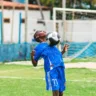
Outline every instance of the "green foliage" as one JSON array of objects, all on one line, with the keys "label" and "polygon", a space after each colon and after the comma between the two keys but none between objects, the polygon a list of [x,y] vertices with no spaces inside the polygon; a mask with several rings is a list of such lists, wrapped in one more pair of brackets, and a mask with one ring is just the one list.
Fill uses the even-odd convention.
[{"label": "green foliage", "polygon": [[73,7],[74,4],[76,4],[76,7],[74,8],[78,8],[82,9],[83,8],[82,4],[87,4],[85,6],[89,5],[90,7],[90,9],[94,9],[95,8],[94,5],[96,5],[96,0],[66,0],[66,7],[69,7],[67,8]]},{"label": "green foliage", "polygon": [[46,6],[53,7],[61,7],[62,5],[62,0],[40,0],[41,4]]},{"label": "green foliage", "polygon": [[[77,7],[75,8],[82,8],[82,3],[84,3],[91,6],[91,8],[95,9],[94,8],[95,3],[96,5],[96,0],[66,0],[66,7],[69,8],[73,7],[74,3],[75,5],[75,2]],[[46,6],[53,7],[62,7],[62,0],[40,0],[41,4]]]}]

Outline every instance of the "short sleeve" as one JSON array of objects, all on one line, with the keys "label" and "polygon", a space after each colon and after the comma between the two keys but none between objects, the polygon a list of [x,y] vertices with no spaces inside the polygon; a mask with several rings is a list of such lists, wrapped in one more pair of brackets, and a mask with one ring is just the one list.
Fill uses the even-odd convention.
[{"label": "short sleeve", "polygon": [[33,50],[35,50],[34,60],[37,61],[38,61],[41,56],[41,50],[37,47]]},{"label": "short sleeve", "polygon": [[42,43],[40,44],[34,49],[35,51],[34,60],[37,61],[42,57],[42,53],[45,48],[46,48],[47,44],[46,43]]}]

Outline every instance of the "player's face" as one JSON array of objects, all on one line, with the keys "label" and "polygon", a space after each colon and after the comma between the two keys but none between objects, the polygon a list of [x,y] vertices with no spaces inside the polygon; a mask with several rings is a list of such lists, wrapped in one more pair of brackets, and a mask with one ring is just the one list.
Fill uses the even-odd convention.
[{"label": "player's face", "polygon": [[40,37],[39,39],[41,44],[41,42],[46,42],[46,37],[44,36],[45,37]]}]

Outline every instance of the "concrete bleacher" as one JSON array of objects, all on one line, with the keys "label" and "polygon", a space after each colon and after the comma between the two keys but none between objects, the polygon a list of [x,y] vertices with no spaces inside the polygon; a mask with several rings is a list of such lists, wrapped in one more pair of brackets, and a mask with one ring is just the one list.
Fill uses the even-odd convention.
[{"label": "concrete bleacher", "polygon": [[[69,43],[69,48],[67,54],[67,58],[69,56],[73,56],[78,53],[90,43],[88,42],[73,42]],[[89,48],[87,48],[78,55],[77,58],[91,57],[96,57],[96,42],[92,42],[90,46],[87,47]],[[63,47],[65,43],[61,43],[62,47]]]}]

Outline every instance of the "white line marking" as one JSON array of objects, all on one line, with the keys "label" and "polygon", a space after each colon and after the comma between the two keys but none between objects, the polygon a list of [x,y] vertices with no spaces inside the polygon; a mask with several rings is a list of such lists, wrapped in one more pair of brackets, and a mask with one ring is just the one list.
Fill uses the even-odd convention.
[{"label": "white line marking", "polygon": [[96,80],[66,80],[69,82],[96,82]]},{"label": "white line marking", "polygon": [[[0,76],[0,78],[4,79],[2,78],[8,79],[6,78],[13,79],[26,79],[39,80],[45,80],[45,78],[34,78],[26,77],[22,77],[10,76]],[[96,82],[96,80],[67,80],[67,82]]]},{"label": "white line marking", "polygon": [[0,76],[0,78],[4,79],[2,78],[6,79],[10,78],[8,79],[28,79],[37,80],[35,79],[39,80],[42,79],[40,80],[45,80],[45,78],[36,78],[26,77],[22,77],[10,76]]}]

